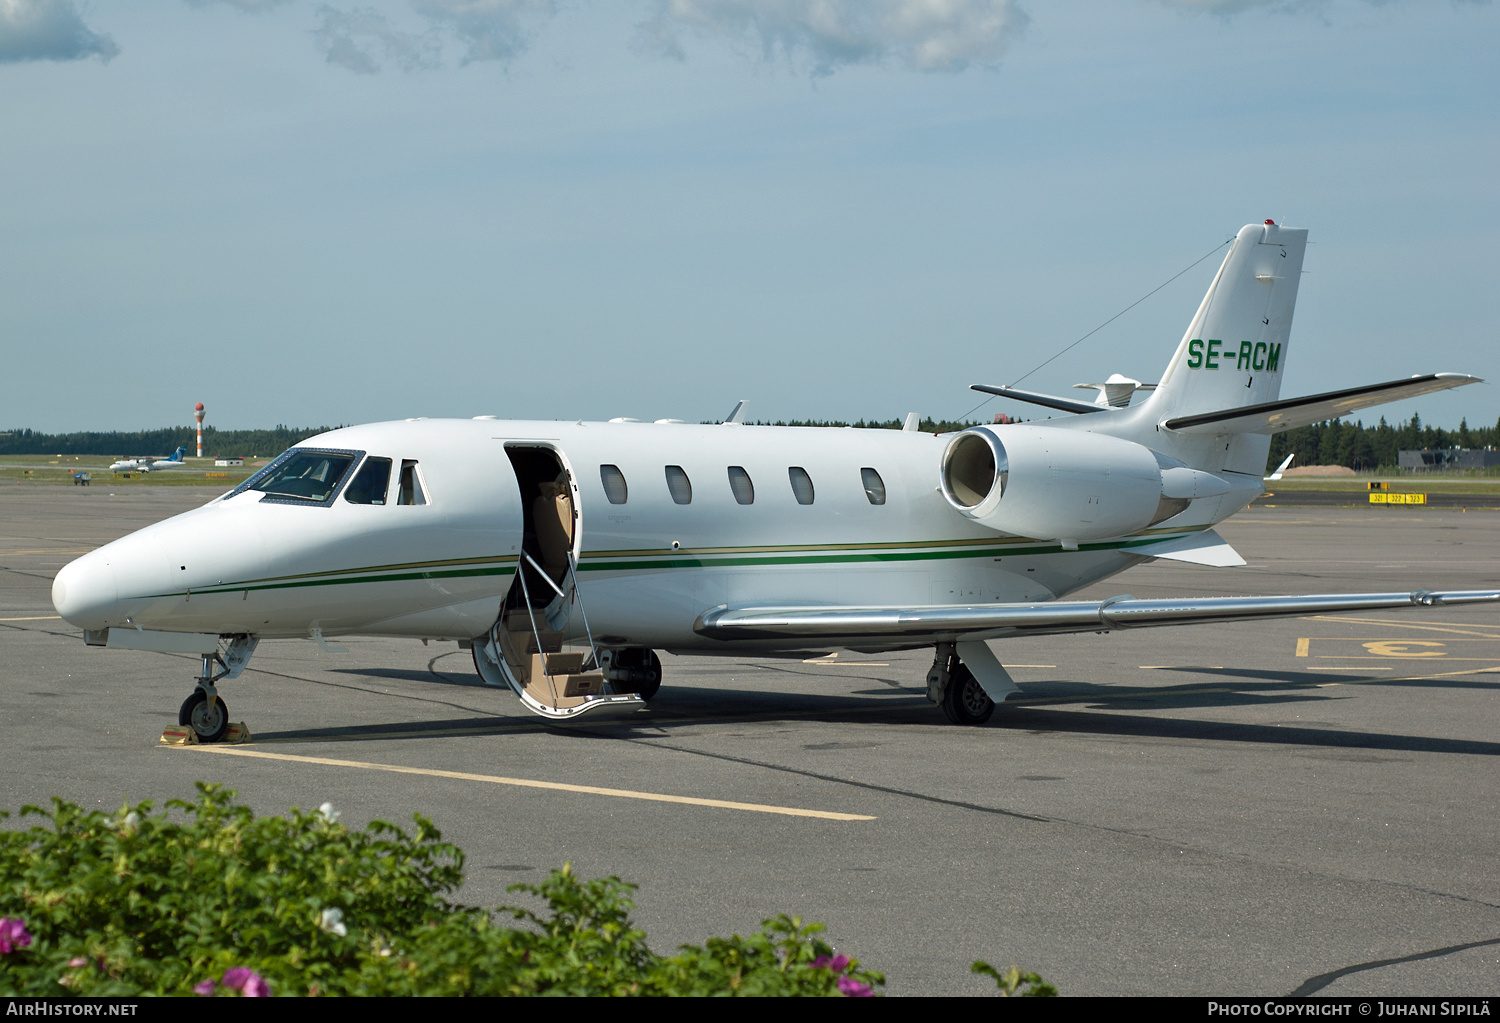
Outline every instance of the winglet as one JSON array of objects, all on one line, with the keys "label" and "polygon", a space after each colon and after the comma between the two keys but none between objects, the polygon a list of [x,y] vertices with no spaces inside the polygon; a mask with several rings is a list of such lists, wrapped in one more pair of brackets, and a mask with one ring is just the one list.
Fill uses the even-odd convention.
[{"label": "winglet", "polygon": [[1280,480],[1287,469],[1295,457],[1295,452],[1289,454],[1273,473],[1265,477],[1264,480],[1269,481],[1273,481]]},{"label": "winglet", "polygon": [[903,427],[903,432],[918,432],[920,425],[920,415],[916,412],[910,412],[906,415]]},{"label": "winglet", "polygon": [[725,425],[731,424],[740,425],[744,424],[744,419],[748,403],[748,399],[740,399],[724,421]]}]

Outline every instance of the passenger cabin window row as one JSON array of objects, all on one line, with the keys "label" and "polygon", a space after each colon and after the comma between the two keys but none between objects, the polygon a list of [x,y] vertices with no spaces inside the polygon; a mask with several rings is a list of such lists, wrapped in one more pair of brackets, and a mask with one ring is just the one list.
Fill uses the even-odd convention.
[{"label": "passenger cabin window row", "polygon": [[[693,497],[692,482],[683,467],[669,464],[664,470],[667,489],[674,503],[681,505],[691,505]],[[615,464],[600,465],[601,482],[607,499],[611,504],[622,505],[628,501],[628,487],[625,476]],[[747,470],[740,466],[728,466],[727,473],[729,488],[737,503],[750,506],[755,500],[754,484]],[[816,492],[812,478],[805,468],[794,466],[788,468],[789,487],[799,505],[812,505],[815,501]],[[865,467],[860,470],[864,492],[871,505],[882,505],[886,503],[886,488],[878,471],[871,467]]]}]

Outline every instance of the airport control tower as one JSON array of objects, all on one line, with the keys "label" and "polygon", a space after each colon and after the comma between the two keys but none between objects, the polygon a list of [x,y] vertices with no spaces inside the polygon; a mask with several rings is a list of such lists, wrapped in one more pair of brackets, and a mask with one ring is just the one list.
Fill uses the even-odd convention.
[{"label": "airport control tower", "polygon": [[203,422],[205,414],[205,405],[201,402],[197,402],[194,407],[194,411],[193,415],[197,425],[197,433],[196,454],[198,458],[203,458]]}]

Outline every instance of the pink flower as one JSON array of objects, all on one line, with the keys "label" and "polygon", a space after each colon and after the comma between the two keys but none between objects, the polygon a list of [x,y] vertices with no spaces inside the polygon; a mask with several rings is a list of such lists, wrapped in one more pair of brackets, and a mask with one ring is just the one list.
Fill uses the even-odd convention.
[{"label": "pink flower", "polygon": [[840,976],[837,983],[840,990],[846,997],[873,997],[873,992],[871,986],[860,982],[850,977]]},{"label": "pink flower", "polygon": [[250,969],[242,967],[238,967],[227,970],[222,979],[222,983],[225,988],[233,990],[239,990],[244,997],[268,997],[270,993],[269,986],[265,980]]},{"label": "pink flower", "polygon": [[215,982],[211,979],[207,979],[193,987],[193,991],[200,996],[212,996],[216,987]]},{"label": "pink flower", "polygon": [[32,936],[24,928],[24,921],[20,918],[2,917],[0,921],[0,954],[8,954],[17,949],[29,946],[32,941]]},{"label": "pink flower", "polygon": [[849,965],[851,961],[847,956],[841,954],[833,957],[820,956],[811,963],[812,968],[824,968],[836,973],[842,973]]}]

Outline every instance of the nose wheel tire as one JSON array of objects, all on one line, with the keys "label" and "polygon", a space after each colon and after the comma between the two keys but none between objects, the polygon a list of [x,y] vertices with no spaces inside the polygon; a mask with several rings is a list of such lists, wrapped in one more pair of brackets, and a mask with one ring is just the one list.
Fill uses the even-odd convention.
[{"label": "nose wheel tire", "polygon": [[179,724],[192,727],[200,742],[213,742],[222,738],[229,729],[230,723],[226,705],[221,698],[216,699],[210,710],[207,695],[199,688],[193,692],[183,703],[179,711]]},{"label": "nose wheel tire", "polygon": [[950,722],[961,725],[980,725],[989,720],[996,706],[967,667],[961,665],[952,675],[943,697],[942,708]]}]

